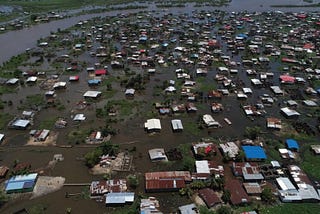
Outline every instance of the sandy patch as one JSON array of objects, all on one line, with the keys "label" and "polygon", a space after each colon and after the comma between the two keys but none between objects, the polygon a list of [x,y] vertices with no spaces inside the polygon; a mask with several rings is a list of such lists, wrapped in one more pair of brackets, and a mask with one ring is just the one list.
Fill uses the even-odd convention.
[{"label": "sandy patch", "polygon": [[58,133],[56,133],[51,131],[49,135],[46,139],[45,141],[39,141],[35,140],[35,138],[31,136],[28,141],[26,145],[31,146],[55,146],[57,141]]},{"label": "sandy patch", "polygon": [[90,173],[94,175],[98,175],[107,174],[111,173],[111,168],[109,167],[102,167],[98,164],[96,165],[92,168],[90,169]]},{"label": "sandy patch", "polygon": [[56,191],[62,188],[65,181],[65,178],[61,177],[55,177],[43,176],[39,176],[35,185],[31,199],[39,197]]}]

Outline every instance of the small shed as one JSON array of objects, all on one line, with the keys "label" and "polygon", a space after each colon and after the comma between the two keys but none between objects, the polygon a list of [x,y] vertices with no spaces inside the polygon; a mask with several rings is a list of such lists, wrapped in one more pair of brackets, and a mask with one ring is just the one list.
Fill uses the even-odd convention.
[{"label": "small shed", "polygon": [[144,125],[145,129],[149,132],[150,131],[159,131],[161,130],[161,126],[160,119],[148,119],[147,122],[144,123]]},{"label": "small shed", "polygon": [[286,144],[287,148],[292,150],[297,151],[299,150],[299,145],[297,141],[293,139],[286,139]]},{"label": "small shed", "polygon": [[171,120],[171,122],[172,128],[174,132],[178,132],[183,130],[183,126],[181,120],[179,119],[173,119],[175,120]]},{"label": "small shed", "polygon": [[96,98],[100,96],[101,96],[101,92],[99,91],[89,91],[85,92],[83,96],[85,97],[83,98]]},{"label": "small shed", "polygon": [[106,206],[119,205],[130,204],[134,202],[134,198],[135,194],[134,192],[114,192],[106,194],[106,198],[105,202]]}]

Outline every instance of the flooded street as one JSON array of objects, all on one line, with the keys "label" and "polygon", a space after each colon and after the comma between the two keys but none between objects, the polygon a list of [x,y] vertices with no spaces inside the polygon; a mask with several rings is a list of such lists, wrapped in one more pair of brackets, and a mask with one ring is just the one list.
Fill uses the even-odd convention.
[{"label": "flooded street", "polygon": [[[112,143],[120,145],[121,150],[130,153],[133,157],[133,169],[129,172],[114,172],[112,178],[123,178],[130,174],[137,174],[140,183],[135,192],[139,194],[158,197],[163,213],[175,212],[177,207],[192,202],[186,197],[180,197],[178,192],[149,194],[145,193],[144,173],[149,172],[169,170],[183,170],[182,162],[154,163],[150,161],[148,150],[156,148],[173,149],[185,144],[196,142],[203,138],[214,139],[216,143],[227,142],[243,138],[247,127],[260,127],[262,133],[281,141],[279,131],[274,131],[266,128],[266,118],[272,117],[281,118],[284,124],[293,124],[296,119],[287,119],[280,113],[280,107],[287,107],[287,101],[294,98],[288,93],[294,91],[296,96],[301,95],[300,104],[305,99],[312,99],[318,102],[319,96],[305,94],[305,88],[312,85],[307,82],[295,85],[281,83],[280,76],[289,73],[308,81],[309,74],[295,69],[301,67],[281,63],[280,48],[279,44],[285,36],[280,34],[272,38],[272,31],[278,23],[273,17],[284,20],[277,30],[298,29],[304,22],[296,19],[296,14],[288,13],[288,18],[282,13],[266,13],[262,15],[250,12],[255,11],[262,12],[279,10],[268,6],[280,3],[276,1],[233,0],[229,7],[213,8],[194,7],[188,3],[185,8],[175,8],[159,9],[152,4],[142,12],[138,10],[125,10],[77,16],[34,26],[26,29],[0,34],[0,44],[2,48],[0,55],[0,64],[29,49],[26,62],[16,69],[25,72],[25,76],[21,76],[18,84],[9,87],[14,92],[1,94],[1,99],[4,104],[2,112],[17,117],[24,110],[36,110],[31,127],[26,130],[4,129],[7,138],[0,148],[1,165],[12,167],[16,161],[31,163],[32,168],[49,176],[64,176],[67,183],[89,183],[94,180],[101,180],[103,175],[92,175],[85,164],[84,156],[98,145],[86,145],[83,140],[94,131],[111,127],[116,134],[110,138]],[[66,213],[66,208],[72,208],[72,213],[112,213],[116,208],[106,208],[104,204],[81,196],[66,197],[66,193],[74,194],[88,191],[86,187],[72,187],[66,186],[58,191],[32,200],[23,198],[9,203],[0,209],[0,213],[13,213],[24,208],[29,208],[37,204],[45,207],[45,213],[53,214]],[[31,129],[49,129],[58,135],[55,145],[43,146],[29,146],[25,145],[29,138]],[[160,114],[155,103],[172,105],[191,103],[197,106],[197,112],[187,113],[185,108],[181,113]],[[318,114],[316,110],[301,104],[294,109],[304,113],[299,116],[299,120],[308,123],[314,131],[319,122]],[[189,87],[197,99],[191,101],[179,94],[187,79],[179,79],[177,70],[181,68],[186,71],[196,86]],[[133,98],[128,98],[124,93],[133,77],[141,77],[143,89],[137,91]],[[144,123],[151,118],[161,118],[161,132],[147,133],[144,128]],[[78,104],[84,101],[84,93],[89,90],[98,90],[102,92],[102,98],[88,100],[86,108],[80,109]],[[201,122],[203,114],[210,114],[221,124],[221,128],[208,128]],[[66,82],[67,87],[54,90],[53,105],[44,94],[53,88],[49,81]],[[246,116],[243,107],[247,105],[261,107],[264,113],[260,115]],[[172,119],[182,119],[184,126],[183,132],[173,132],[171,124]],[[45,72],[44,76],[39,75],[36,83],[26,83],[29,74],[35,71]],[[258,48],[248,48],[252,44],[242,38],[232,39],[243,34],[256,42],[265,42]],[[112,117],[107,110],[109,102],[123,100],[122,104],[114,105],[116,116]],[[47,167],[55,154],[62,154],[64,160],[57,163],[52,169]],[[265,73],[273,74],[257,87],[252,83],[252,79],[261,77]],[[228,89],[228,94],[218,98],[209,97],[210,91],[218,91]],[[149,67],[144,67],[141,62],[148,62],[150,57],[154,62],[155,74],[149,74]],[[60,129],[53,127],[57,118],[62,118],[69,124],[64,128]],[[280,11],[312,11],[318,9],[312,8],[281,8]],[[280,86],[285,92],[281,95],[274,95],[269,86]],[[253,90],[245,99],[239,98],[238,93],[248,87]],[[91,66],[95,70],[107,69],[107,75],[100,77],[94,72],[87,71]],[[178,91],[174,93],[164,92],[173,80]],[[213,112],[212,105],[215,101],[225,107],[219,112]],[[86,120],[80,122],[72,120],[77,113],[85,114]],[[272,104],[263,106],[262,97],[273,98]],[[270,62],[264,64],[258,54],[270,56]],[[219,46],[207,48],[208,40],[215,40]],[[292,1],[284,0],[282,4],[298,4],[304,2],[299,0]],[[123,62],[123,67],[116,68],[110,64],[115,61]],[[31,96],[35,100],[40,97],[41,105],[30,104]],[[102,80],[99,85],[91,86],[87,80]],[[96,56],[102,50],[108,52],[108,58]],[[197,73],[197,68],[204,68],[208,74],[202,75]],[[107,112],[102,118],[97,116],[99,110]],[[187,51],[178,51],[175,47],[187,47]],[[76,76],[80,79],[74,82],[69,80],[71,76]],[[149,40],[144,43],[140,40],[146,34]],[[266,45],[274,46],[271,52],[267,52]],[[222,156],[218,155],[215,160],[222,164]],[[49,44],[42,47],[38,44],[40,40]],[[223,81],[217,80],[218,75],[224,75]],[[320,139],[319,131],[315,131],[315,138]],[[201,57],[209,59],[204,66]],[[228,67],[226,74],[221,71],[222,67]],[[287,24],[294,19],[297,24]],[[224,86],[229,80],[232,86]],[[231,121],[232,125],[226,123],[226,118]],[[249,65],[242,62],[246,60],[250,61]],[[79,43],[82,48],[75,50]],[[236,73],[231,73],[231,69],[236,69]],[[132,88],[138,88],[137,84],[133,84]],[[279,55],[270,55],[275,51]],[[61,61],[61,55],[67,58]],[[159,45],[154,48],[149,48],[153,45]],[[200,43],[206,41],[205,45]]]}]

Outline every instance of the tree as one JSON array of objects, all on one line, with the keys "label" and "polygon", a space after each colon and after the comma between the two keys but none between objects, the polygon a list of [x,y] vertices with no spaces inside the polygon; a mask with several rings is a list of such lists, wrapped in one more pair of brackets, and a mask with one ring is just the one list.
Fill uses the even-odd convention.
[{"label": "tree", "polygon": [[217,214],[231,214],[232,212],[231,208],[226,206],[222,206],[218,209],[217,210]]},{"label": "tree", "polygon": [[231,194],[229,190],[225,189],[223,192],[221,199],[226,203],[230,202],[231,196]]},{"label": "tree", "polygon": [[275,202],[276,200],[272,192],[271,188],[267,187],[265,188],[264,188],[261,194],[261,197],[262,201],[267,202],[265,203],[271,204]]},{"label": "tree", "polygon": [[110,154],[108,155],[113,156],[117,155],[117,154],[119,150],[119,145],[115,144],[113,144],[109,141],[105,141],[107,142],[103,142],[99,147],[100,150],[101,148],[102,154],[106,155],[104,154]]},{"label": "tree", "polygon": [[252,127],[246,127],[245,132],[245,137],[247,137],[251,139],[251,140],[255,140],[259,135],[261,131],[261,128],[259,126],[256,126]]},{"label": "tree", "polygon": [[128,175],[127,177],[128,183],[131,188],[136,189],[139,184],[139,181],[136,175]]}]

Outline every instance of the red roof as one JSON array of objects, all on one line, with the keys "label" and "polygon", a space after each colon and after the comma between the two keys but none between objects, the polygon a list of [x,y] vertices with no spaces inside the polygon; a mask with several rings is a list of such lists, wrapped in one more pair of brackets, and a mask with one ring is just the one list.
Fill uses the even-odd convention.
[{"label": "red roof", "polygon": [[199,190],[199,194],[200,196],[204,201],[209,208],[214,206],[215,205],[221,203],[221,200],[220,199],[213,190],[209,188],[207,188]]},{"label": "red roof", "polygon": [[179,189],[185,187],[185,182],[187,181],[191,181],[191,175],[189,171],[171,171],[167,172],[153,172],[145,173],[146,185],[146,190],[158,190],[175,189]]},{"label": "red roof", "polygon": [[307,43],[305,44],[304,44],[303,48],[306,49],[313,49],[316,47],[311,43]]},{"label": "red roof", "polygon": [[304,19],[308,16],[305,14],[299,14],[298,13],[297,18]]},{"label": "red roof", "polygon": [[108,72],[104,69],[99,69],[95,71],[95,75],[106,75],[107,73]]},{"label": "red roof", "polygon": [[279,79],[280,79],[282,83],[294,83],[295,82],[295,78],[291,76],[287,75],[280,75]]},{"label": "red roof", "polygon": [[282,62],[289,63],[298,63],[298,61],[293,59],[286,58],[282,58]]},{"label": "red roof", "polygon": [[239,180],[237,179],[233,179],[226,182],[225,189],[229,190],[231,194],[231,196],[230,200],[233,206],[234,205],[238,205],[244,203],[248,203],[250,200],[247,194],[241,184]]}]

